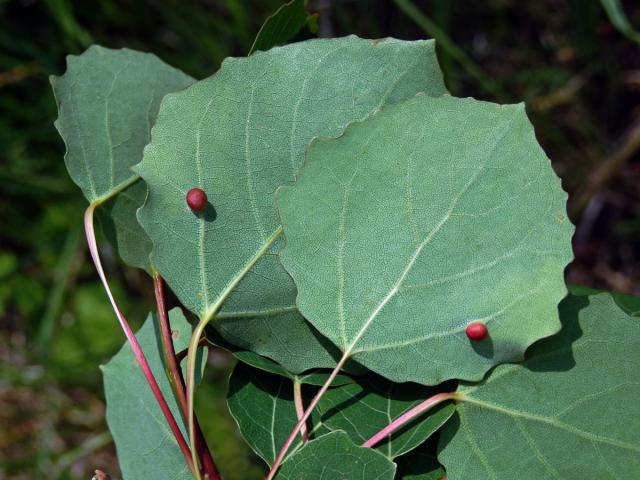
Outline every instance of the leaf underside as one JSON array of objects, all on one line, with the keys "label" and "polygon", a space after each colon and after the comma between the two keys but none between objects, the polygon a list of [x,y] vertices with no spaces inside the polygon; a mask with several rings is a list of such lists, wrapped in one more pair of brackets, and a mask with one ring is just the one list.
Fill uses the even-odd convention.
[{"label": "leaf underside", "polygon": [[[280,225],[273,198],[277,186],[293,180],[303,160],[305,147],[317,135],[337,135],[350,121],[363,118],[382,105],[394,103],[421,92],[438,95],[445,92],[432,41],[407,42],[394,40],[370,41],[348,36],[341,39],[313,40],[257,53],[247,58],[228,58],[216,74],[179,93],[168,95],[163,102],[142,162],[135,169],[149,185],[149,197],[137,216],[153,242],[152,261],[183,304],[201,318],[207,318],[227,287],[242,276],[243,271]],[[295,289],[275,256],[282,241],[275,243],[243,279],[224,305],[221,313],[231,317],[256,317],[254,324],[260,331],[260,319],[274,327],[281,325],[271,338],[290,333],[296,324],[306,328],[303,322],[276,322],[272,311],[282,309],[288,316],[295,307]],[[247,322],[244,329],[234,330],[233,341],[245,348],[258,351],[296,371],[327,365],[328,356],[322,352],[320,360],[295,369],[294,356],[279,346],[256,345],[254,339],[265,337],[252,331]],[[203,188],[211,202],[201,215],[193,215],[184,201],[186,192],[193,187]]]},{"label": "leaf underside", "polygon": [[[59,77],[50,77],[59,112],[55,125],[66,145],[65,163],[72,179],[79,186],[90,203],[99,202],[116,194],[138,178],[129,168],[141,161],[143,150],[148,141],[162,98],[168,93],[183,89],[195,82],[192,78],[164,63],[154,55],[126,49],[113,50],[98,46],[92,46],[80,56],[67,56],[67,72]],[[150,241],[137,222],[135,211],[144,201],[147,189],[142,184],[127,187],[127,199],[114,198],[103,214],[110,240],[114,241],[123,260],[132,266],[149,269]],[[115,217],[108,219],[109,210],[116,213]]]},{"label": "leaf underside", "polygon": [[[136,361],[129,345],[125,344],[121,349],[102,369],[107,407],[106,415],[109,428],[115,441],[120,466],[125,479],[168,478],[179,480],[189,480],[193,478],[182,453]],[[155,315],[149,315],[143,326],[136,335],[161,390],[186,439],[186,430],[177,401],[167,378]],[[191,333],[191,326],[179,309],[173,309],[169,314],[176,350],[186,349]],[[206,351],[203,349],[198,357],[198,366],[199,378],[206,362]]]},{"label": "leaf underside", "polygon": [[[560,328],[556,306],[566,292],[562,270],[572,257],[570,240],[573,229],[565,214],[566,195],[539,145],[521,105],[501,106],[471,99],[421,96],[383,110],[365,121],[352,124],[338,139],[320,139],[312,143],[296,184],[279,189],[278,202],[287,242],[280,258],[298,287],[298,310],[326,337],[364,366],[397,382],[410,381],[433,385],[452,378],[476,380],[497,363],[519,359],[534,340],[553,334]],[[469,342],[464,329],[472,321],[484,321],[491,335],[481,342]]]},{"label": "leaf underside", "polygon": [[[292,380],[296,380],[303,384],[307,384],[319,386],[323,385],[331,371],[327,369],[315,369],[300,373],[295,373],[287,369],[270,359],[250,350],[245,350],[227,342],[213,331],[212,335],[208,335],[208,340],[214,344],[229,351],[232,355],[240,361],[250,366],[266,372],[281,376]],[[332,382],[332,386],[338,386],[353,382],[352,378],[346,375],[338,374]],[[299,338],[294,341],[301,341]],[[356,374],[361,373],[365,372],[357,372]]]},{"label": "leaf underside", "polygon": [[144,182],[138,181],[104,203],[98,211],[98,215],[103,230],[108,240],[115,248],[124,262],[129,266],[147,270],[150,274],[150,264],[151,242],[137,220],[136,215],[137,210],[143,205],[147,194],[147,187]]},{"label": "leaf underside", "polygon": [[509,480],[516,478],[523,480],[546,478],[570,480],[599,479],[633,480],[637,478],[640,471],[640,338],[640,322],[622,311],[608,293],[590,297],[568,297],[560,306],[563,327],[560,333],[533,346],[522,364],[498,366],[482,384],[462,385],[458,391],[464,396],[457,409],[458,414],[445,426],[441,438],[439,459],[445,466],[450,480],[482,479]]}]

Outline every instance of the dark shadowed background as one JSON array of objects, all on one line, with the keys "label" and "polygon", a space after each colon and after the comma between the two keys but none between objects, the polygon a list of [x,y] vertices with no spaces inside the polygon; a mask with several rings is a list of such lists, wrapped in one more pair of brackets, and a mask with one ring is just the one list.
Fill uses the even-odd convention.
[{"label": "dark shadowed background", "polygon": [[[224,57],[246,55],[263,20],[280,5],[280,0],[139,0],[104,0],[73,2],[69,0],[0,0],[0,479],[89,479],[94,468],[101,468],[118,478],[117,460],[104,419],[103,391],[98,365],[107,361],[124,340],[87,256],[80,220],[86,202],[65,171],[63,145],[53,127],[56,110],[47,75],[63,73],[65,54],[77,54],[93,43],[149,51],[198,79],[214,73]],[[568,282],[640,295],[640,45],[614,28],[599,0],[489,0],[481,2],[438,0],[424,1],[310,0],[309,9],[320,13],[318,35],[339,36],[354,33],[363,37],[436,38],[447,85],[453,94],[503,102],[525,102],[539,139],[571,197],[569,214],[578,228],[574,240],[576,259],[567,269]],[[198,394],[199,408],[213,413],[202,420],[211,445],[227,480],[261,478],[262,466],[243,444],[225,408],[226,381],[233,360],[213,351],[207,377]],[[143,319],[152,307],[152,288],[148,276],[122,266],[104,241],[104,257],[116,295],[130,319]],[[621,2],[630,23],[640,30],[640,3]]]}]

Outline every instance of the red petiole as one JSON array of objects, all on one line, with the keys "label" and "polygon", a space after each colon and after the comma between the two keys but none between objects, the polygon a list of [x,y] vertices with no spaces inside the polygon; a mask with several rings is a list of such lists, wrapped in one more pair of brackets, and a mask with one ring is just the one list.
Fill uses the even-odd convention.
[{"label": "red petiole", "polygon": [[93,203],[85,210],[84,221],[85,232],[88,243],[89,249],[92,259],[110,302],[134,354],[136,360],[141,369],[164,416],[180,448],[191,471],[195,473],[190,450],[172,413],[160,389],[152,371],[137,339],[124,316],[117,305],[107,281],[101,262],[97,246],[93,221],[93,213],[97,204]]},{"label": "red petiole", "polygon": [[[183,373],[179,366],[179,362],[175,352],[169,319],[165,301],[164,288],[164,281],[160,275],[156,273],[153,275],[154,285],[154,291],[156,300],[159,323],[165,361],[167,366],[167,376],[178,401],[183,419],[185,423],[187,422],[188,408],[185,383]],[[198,454],[204,470],[205,478],[212,480],[221,480],[221,476],[209,450],[198,422],[197,419],[194,419],[196,428]]]}]

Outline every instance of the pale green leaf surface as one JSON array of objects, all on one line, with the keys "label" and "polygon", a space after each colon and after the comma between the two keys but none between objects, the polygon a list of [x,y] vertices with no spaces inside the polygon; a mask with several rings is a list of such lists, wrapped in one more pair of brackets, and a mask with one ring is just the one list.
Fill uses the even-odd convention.
[{"label": "pale green leaf surface", "polygon": [[358,446],[350,440],[346,433],[338,431],[329,433],[309,442],[306,446],[295,453],[284,463],[276,477],[277,480],[390,480],[394,478],[396,465],[381,454],[373,449]]},{"label": "pale green leaf surface", "polygon": [[[355,122],[338,139],[321,139],[310,144],[305,164],[295,184],[280,188],[278,200],[287,243],[280,257],[298,287],[297,305],[304,317],[348,355],[366,367],[394,381],[436,384],[449,378],[478,379],[496,363],[520,359],[528,345],[559,330],[557,304],[566,293],[562,270],[572,257],[570,240],[573,229],[565,214],[566,196],[533,132],[522,105],[503,106],[469,99],[421,96],[383,110],[363,122]],[[479,319],[487,324],[491,336],[481,342],[472,343],[465,337],[466,324]]]},{"label": "pale green leaf surface", "polygon": [[[278,229],[279,222],[273,199],[274,190],[284,182],[291,181],[302,161],[305,147],[314,136],[337,134],[350,121],[364,117],[382,105],[399,101],[423,90],[436,95],[445,92],[437,64],[433,42],[371,41],[349,37],[340,39],[313,40],[257,53],[248,58],[228,58],[216,74],[179,93],[168,95],[163,102],[142,162],[135,169],[147,181],[150,191],[145,205],[139,212],[139,219],[154,243],[152,255],[155,265],[185,306],[202,318],[207,316],[218,298]],[[260,309],[294,305],[289,286],[280,287],[279,279],[286,275],[268,253],[248,275],[263,277],[245,280],[265,287],[243,294],[241,285],[233,309],[241,303],[243,309],[254,310],[258,294],[272,303],[260,304]],[[194,215],[185,203],[186,192],[193,187],[200,187],[207,193],[210,203],[202,215]]]},{"label": "pale green leaf surface", "polygon": [[[331,370],[315,369],[302,373],[295,373],[288,370],[274,361],[266,357],[260,355],[250,350],[245,350],[234,345],[226,341],[214,332],[213,335],[207,334],[207,339],[216,345],[225,349],[231,353],[235,358],[248,365],[267,372],[282,376],[291,380],[296,380],[303,384],[307,384],[320,386],[323,385]],[[346,375],[338,374],[332,383],[332,386],[337,386],[353,382],[352,378]],[[301,341],[298,338],[294,341]]]},{"label": "pale green leaf surface", "polygon": [[141,160],[143,148],[149,142],[151,127],[154,121],[162,98],[168,93],[183,89],[193,83],[194,79],[160,61],[156,56],[127,49],[113,50],[98,46],[92,46],[80,56],[67,56],[67,72],[59,77],[50,77],[60,114],[55,124],[67,147],[65,162],[71,178],[82,190],[89,202],[95,202],[107,196],[121,185],[134,179],[136,175],[129,168]]},{"label": "pale green leaf surface", "polygon": [[147,194],[147,187],[144,182],[140,181],[131,185],[114,197],[105,202],[97,212],[104,232],[109,241],[114,247],[124,262],[131,266],[149,271],[150,265],[151,242],[137,220],[136,215],[137,209],[142,206]]},{"label": "pale green leaf surface", "polygon": [[[55,124],[66,146],[65,162],[70,175],[91,203],[111,199],[98,211],[107,235],[125,263],[135,267],[149,270],[150,240],[137,221],[136,210],[143,204],[146,194],[145,182],[136,182],[137,176],[130,170],[131,166],[141,161],[144,147],[150,139],[151,127],[155,120],[161,100],[165,94],[183,89],[194,82],[192,78],[164,63],[154,55],[125,49],[113,50],[94,45],[81,55],[67,57],[67,72],[62,77],[50,77],[58,106],[59,116]],[[125,188],[121,195],[113,196]]]},{"label": "pale green leaf surface", "polygon": [[305,8],[307,0],[292,0],[283,5],[272,15],[267,18],[258,33],[250,50],[250,54],[259,50],[267,50],[273,47],[284,44],[295,36],[307,24],[308,20],[311,16],[306,13]]},{"label": "pale green leaf surface", "polygon": [[[102,366],[107,407],[106,415],[109,428],[115,441],[120,466],[125,480],[135,480],[147,478],[169,478],[177,480],[189,480],[193,478],[173,435],[135,359],[128,342],[106,365]],[[143,326],[136,335],[162,392],[186,439],[186,428],[183,422],[178,405],[166,375],[157,323],[154,315],[149,315]],[[191,327],[179,309],[174,309],[169,313],[176,351],[186,348],[191,334]],[[206,360],[206,351],[201,350],[198,360],[198,373],[203,370]]]},{"label": "pale green leaf surface", "polygon": [[[273,361],[292,374],[301,374],[313,369],[334,367],[341,354],[338,348],[322,335],[300,315],[295,305],[296,290],[293,281],[283,268],[276,255],[267,255],[256,265],[248,276],[243,279],[226,301],[224,311],[217,315],[212,327],[208,329],[208,335],[212,337],[216,343],[235,352],[239,348],[254,352]],[[345,370],[356,375],[362,372],[363,368],[351,362],[345,366]]]},{"label": "pale green leaf surface", "polygon": [[601,479],[636,480],[640,471],[640,328],[639,320],[624,313],[607,293],[590,297],[568,297],[560,306],[563,327],[560,333],[533,346],[523,364],[498,366],[481,384],[460,386],[461,401],[456,409],[458,413],[444,428],[440,441],[440,461],[445,465],[450,480],[484,479],[513,480],[561,479],[566,480]]},{"label": "pale green leaf surface", "polygon": [[[227,400],[230,412],[234,418],[245,440],[258,455],[271,465],[285,441],[297,422],[297,416],[293,396],[293,384],[291,380],[282,376],[271,374],[239,363],[234,370],[229,380],[229,390]],[[317,420],[314,414],[307,425],[314,425],[314,434],[327,432]],[[300,436],[290,451],[293,451],[301,446]]]},{"label": "pale green leaf surface", "polygon": [[268,255],[258,262],[251,272],[237,287],[226,301],[224,311],[216,316],[213,326],[224,339],[232,344],[272,359],[292,373],[298,373],[315,368],[332,368],[340,354],[339,350],[327,339],[317,332],[299,313],[294,305],[296,293],[295,285],[279,263],[277,256]]},{"label": "pale green leaf surface", "polygon": [[[376,376],[370,375],[336,388],[329,389],[321,399],[317,407],[323,425],[332,430],[341,430],[346,432],[355,443],[362,444],[400,415],[438,392],[434,389],[410,383],[396,384]],[[389,439],[376,445],[375,449],[391,459],[410,451],[422,443],[441,427],[451,417],[456,407],[450,403],[439,405],[396,431]]]}]

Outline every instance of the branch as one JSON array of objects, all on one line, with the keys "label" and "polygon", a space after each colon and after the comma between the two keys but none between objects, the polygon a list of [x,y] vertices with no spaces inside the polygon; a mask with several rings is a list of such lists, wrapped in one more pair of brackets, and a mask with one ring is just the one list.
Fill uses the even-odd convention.
[{"label": "branch", "polygon": [[[188,405],[186,395],[186,389],[183,375],[174,348],[170,324],[165,302],[164,287],[164,282],[161,276],[157,273],[153,274],[154,288],[164,356],[167,367],[167,376],[178,401],[183,419],[186,425],[188,417]],[[220,474],[209,450],[197,419],[194,419],[196,429],[197,443],[196,447],[205,473],[209,480],[221,480]]]},{"label": "branch", "polygon": [[165,303],[164,288],[164,282],[162,278],[159,274],[155,273],[153,276],[155,296],[164,358],[167,368],[167,376],[169,381],[176,396],[183,415],[186,421],[187,402],[183,378],[176,357],[172,336],[170,324]]}]

